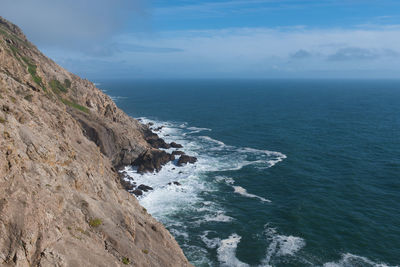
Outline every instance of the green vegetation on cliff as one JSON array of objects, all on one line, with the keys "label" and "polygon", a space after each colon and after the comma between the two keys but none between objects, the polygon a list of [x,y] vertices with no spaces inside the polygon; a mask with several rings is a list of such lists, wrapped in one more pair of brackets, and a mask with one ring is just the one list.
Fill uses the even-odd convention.
[{"label": "green vegetation on cliff", "polygon": [[74,102],[70,101],[71,100],[61,98],[61,100],[64,104],[73,108],[77,109],[86,113],[89,113],[89,109]]}]

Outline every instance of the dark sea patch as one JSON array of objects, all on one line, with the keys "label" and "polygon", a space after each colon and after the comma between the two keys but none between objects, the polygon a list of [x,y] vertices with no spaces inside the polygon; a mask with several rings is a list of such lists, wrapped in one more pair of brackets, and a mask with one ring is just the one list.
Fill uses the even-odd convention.
[{"label": "dark sea patch", "polygon": [[154,188],[139,197],[139,202],[171,231],[192,263],[198,266],[397,266],[400,261],[400,127],[400,81],[303,81],[162,81],[102,82],[101,87],[116,98],[117,104],[130,115],[141,118],[144,123],[153,123],[152,127],[165,141],[182,144],[183,148],[169,148],[168,152],[179,150],[196,157],[198,162],[178,167],[176,162],[170,162],[158,173],[138,174],[129,165],[125,170],[129,176],[126,180],[150,186]]}]

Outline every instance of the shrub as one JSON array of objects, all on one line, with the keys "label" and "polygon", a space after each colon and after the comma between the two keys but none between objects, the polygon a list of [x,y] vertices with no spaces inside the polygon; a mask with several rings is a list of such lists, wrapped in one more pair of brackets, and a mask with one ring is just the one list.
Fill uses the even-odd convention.
[{"label": "shrub", "polygon": [[89,225],[92,227],[97,227],[101,225],[102,224],[102,220],[98,218],[94,218],[96,219],[93,219],[89,221]]},{"label": "shrub", "polygon": [[125,257],[122,258],[122,263],[126,265],[128,265],[130,262],[129,258]]},{"label": "shrub", "polygon": [[141,251],[145,254],[148,254],[150,252],[146,249],[144,249]]}]

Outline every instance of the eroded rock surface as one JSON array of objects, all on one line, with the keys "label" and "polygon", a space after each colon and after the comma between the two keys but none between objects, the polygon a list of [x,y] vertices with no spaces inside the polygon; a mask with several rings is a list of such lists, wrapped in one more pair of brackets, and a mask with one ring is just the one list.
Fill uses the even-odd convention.
[{"label": "eroded rock surface", "polygon": [[[35,46],[29,42],[18,27],[0,17],[0,266],[123,266],[127,263],[132,266],[190,266],[182,251],[170,233],[141,207],[136,199],[122,188],[116,168],[136,161],[140,155],[162,153],[147,143],[148,128],[119,110],[110,98],[95,87],[93,83],[81,79],[62,68],[39,52]],[[153,169],[158,169],[165,159],[151,162]]]}]

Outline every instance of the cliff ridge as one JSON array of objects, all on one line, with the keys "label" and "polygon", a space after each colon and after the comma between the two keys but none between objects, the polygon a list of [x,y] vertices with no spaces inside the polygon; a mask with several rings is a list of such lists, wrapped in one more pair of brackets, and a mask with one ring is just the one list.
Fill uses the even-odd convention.
[{"label": "cliff ridge", "polygon": [[160,151],[148,142],[149,136],[154,137],[147,126],[128,116],[116,106],[113,101],[90,82],[70,73],[42,54],[25,36],[17,26],[0,17],[0,266],[191,266],[171,234],[144,209],[133,196],[122,188],[116,168],[136,162],[143,155]]}]

